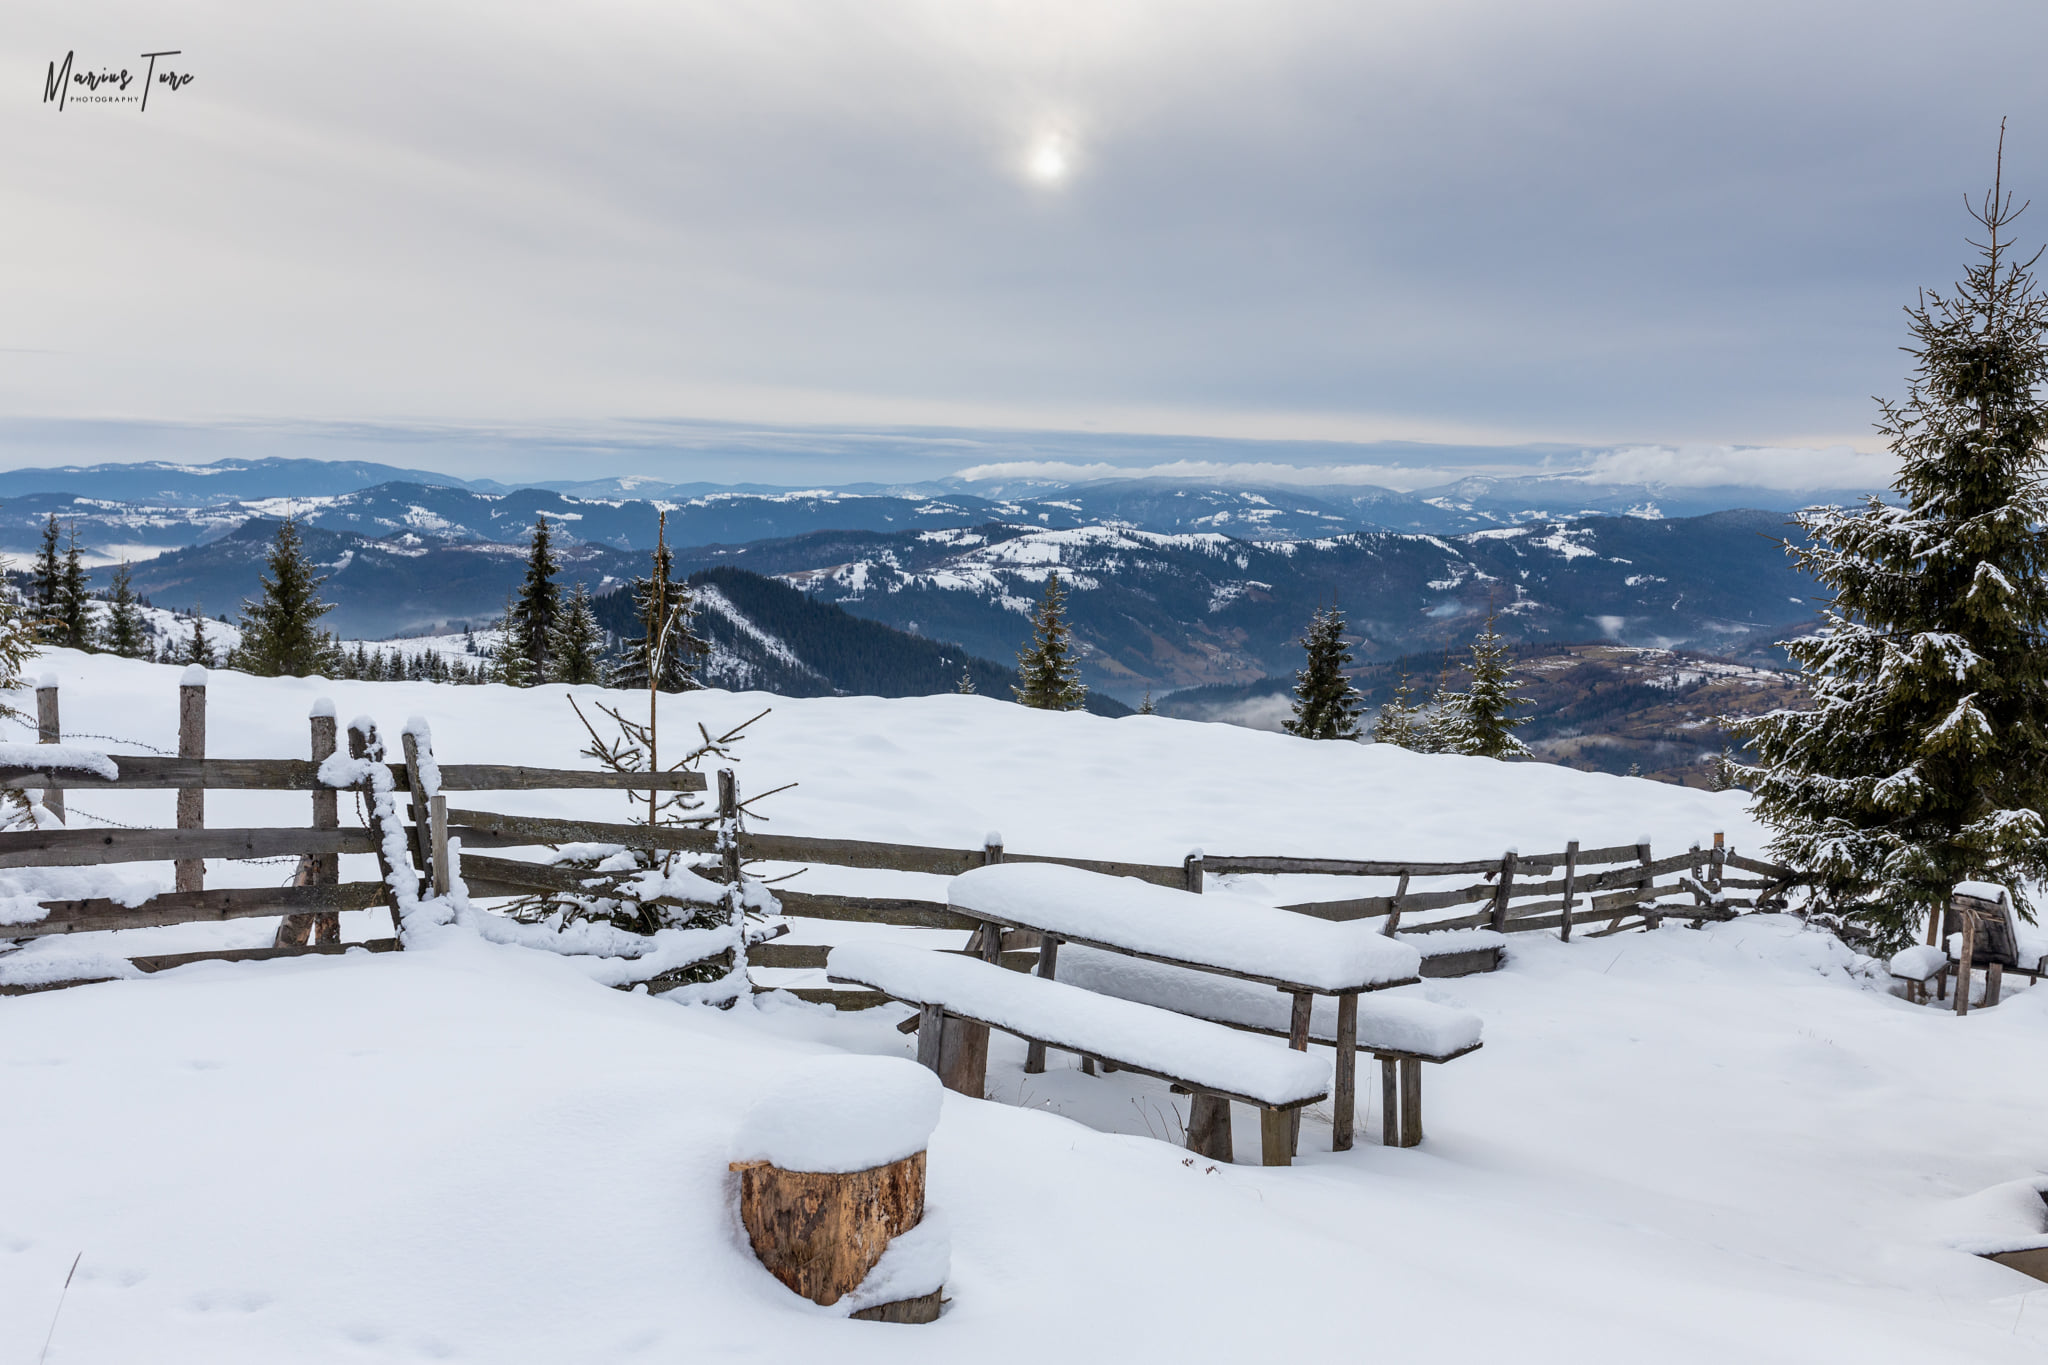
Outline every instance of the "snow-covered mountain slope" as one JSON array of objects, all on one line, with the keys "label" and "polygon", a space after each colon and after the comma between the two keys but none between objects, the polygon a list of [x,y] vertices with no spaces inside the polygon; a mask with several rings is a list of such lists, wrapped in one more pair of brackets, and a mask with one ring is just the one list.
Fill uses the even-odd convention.
[{"label": "snow-covered mountain slope", "polygon": [[1335,599],[1362,640],[1361,659],[1464,644],[1491,607],[1509,637],[1560,642],[1608,638],[1628,643],[1720,649],[1809,620],[1808,585],[1769,536],[1782,531],[1775,513],[1724,513],[1694,519],[1609,518],[1488,530],[1461,536],[1362,534],[1286,542],[1244,542],[1215,533],[1170,535],[1102,525],[1054,531],[1007,524],[886,536],[818,535],[685,557],[692,562],[730,563],[786,577],[824,601],[997,658],[1011,658],[1029,634],[1029,613],[1053,568],[1071,590],[1070,611],[1088,682],[1134,697],[1138,690],[1249,681],[1299,664],[1298,636],[1313,611]]},{"label": "snow-covered mountain slope", "polygon": [[[1309,1112],[1293,1169],[1192,1161],[1176,1144],[1187,1100],[1132,1074],[1085,1076],[1067,1055],[1026,1077],[1021,1043],[995,1040],[988,1102],[948,1094],[930,1149],[929,1200],[953,1246],[945,1317],[926,1328],[848,1323],[793,1297],[759,1267],[734,1219],[728,1162],[745,1109],[809,1058],[912,1053],[894,1006],[846,1016],[772,997],[722,1013],[604,989],[558,958],[449,935],[396,954],[192,966],[136,981],[0,999],[0,1060],[9,1088],[0,1159],[15,1171],[0,1262],[0,1350],[32,1361],[56,1319],[49,1360],[258,1362],[436,1358],[501,1362],[738,1360],[1239,1361],[1270,1354],[1277,1333],[1303,1358],[1372,1354],[1477,1365],[1524,1359],[1595,1365],[2038,1360],[2048,1322],[2024,1309],[2034,1284],[1967,1251],[2042,1235],[2038,1141],[2048,1107],[2034,1086],[2048,993],[2019,989],[1967,1021],[1899,1001],[1866,963],[1786,917],[1566,943],[1517,935],[1504,972],[1407,988],[1483,1016],[1485,1048],[1429,1075],[1424,1145],[1381,1148],[1370,1085],[1354,1152],[1330,1153],[1328,1107]],[[973,846],[993,827],[1017,850],[1162,860],[1187,850],[1450,854],[1648,831],[1661,846],[1720,828],[1753,847],[1740,799],[1537,766],[1404,754],[1168,720],[1044,714],[971,697],[795,699],[707,692],[678,700],[664,726],[718,728],[773,706],[738,752],[746,790],[799,782],[767,803],[776,830]],[[581,763],[565,691],[253,679],[213,675],[219,753],[301,753],[311,701],[331,695],[343,716],[426,717],[445,761]],[[178,670],[60,653],[51,659],[81,727],[172,739]],[[122,952],[269,939],[266,920],[124,935]],[[207,815],[220,824],[303,818],[304,799],[216,792]],[[619,798],[596,792],[492,796],[500,808],[617,818]],[[963,935],[809,922],[796,941],[875,936],[956,948]],[[930,894],[936,879],[818,869],[802,882]],[[170,815],[168,793],[73,794],[136,822]],[[281,880],[276,868],[213,864],[210,885]],[[344,917],[349,938],[382,931],[367,911]],[[1257,1146],[1241,1111],[1238,1149]]]}]

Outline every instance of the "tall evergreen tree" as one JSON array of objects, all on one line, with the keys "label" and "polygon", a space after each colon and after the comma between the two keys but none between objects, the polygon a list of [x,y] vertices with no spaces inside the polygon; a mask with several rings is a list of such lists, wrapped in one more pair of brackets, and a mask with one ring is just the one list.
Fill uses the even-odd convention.
[{"label": "tall evergreen tree", "polygon": [[1459,720],[1460,753],[1499,759],[1530,757],[1530,751],[1512,732],[1529,721],[1511,714],[1516,708],[1528,705],[1528,699],[1515,695],[1512,659],[1508,646],[1496,630],[1496,617],[1490,610],[1484,630],[1473,640],[1470,684],[1462,697]]},{"label": "tall evergreen tree", "polygon": [[309,676],[333,670],[339,657],[339,646],[333,636],[319,628],[317,622],[333,608],[319,597],[318,588],[324,581],[306,555],[294,518],[283,519],[267,557],[267,572],[260,577],[261,598],[254,602],[244,600],[241,619],[242,643],[230,661],[230,665],[259,676]]},{"label": "tall evergreen tree", "polygon": [[673,577],[673,557],[665,541],[665,512],[660,519],[649,575],[634,581],[635,614],[642,634],[626,641],[606,683],[613,687],[643,690],[650,688],[650,672],[658,666],[660,691],[680,692],[698,689],[696,670],[710,646],[690,630],[695,610],[694,595]]},{"label": "tall evergreen tree", "polygon": [[2041,483],[2048,441],[2048,308],[2031,267],[2013,258],[2006,231],[2018,215],[2002,188],[2002,133],[1999,177],[1973,215],[1986,237],[1953,293],[1926,292],[1907,311],[1915,363],[1904,403],[1883,402],[1878,425],[1899,461],[1895,506],[1871,496],[1861,509],[1815,508],[1797,515],[1808,541],[1787,550],[1832,593],[1820,633],[1784,645],[1801,670],[1814,705],[1802,711],[1780,711],[1740,724],[1761,760],[1752,773],[1756,808],[1774,826],[1773,853],[1810,877],[1829,910],[1874,934],[1879,951],[1909,941],[1922,915],[1940,911],[1960,881],[1983,879],[2008,885],[2023,916],[2034,917],[2027,887],[2048,874],[2048,504]]},{"label": "tall evergreen tree", "polygon": [[1342,670],[1354,658],[1343,638],[1345,619],[1336,606],[1316,611],[1300,643],[1306,652],[1305,666],[1296,672],[1294,716],[1283,725],[1288,733],[1309,739],[1356,740],[1360,735],[1363,700]]},{"label": "tall evergreen tree", "polygon": [[67,542],[57,599],[55,643],[75,649],[91,649],[94,643],[96,611],[92,604],[89,582],[83,564],[75,523],[68,527]]},{"label": "tall evergreen tree", "polygon": [[1407,674],[1403,673],[1390,701],[1383,705],[1375,719],[1371,735],[1372,741],[1417,750],[1420,707],[1413,701],[1414,689]]},{"label": "tall evergreen tree", "polygon": [[579,582],[557,616],[548,653],[548,681],[572,684],[591,684],[602,681],[605,633],[597,620],[587,587]]},{"label": "tall evergreen tree", "polygon": [[560,563],[552,550],[550,533],[545,516],[537,516],[531,538],[525,573],[514,607],[522,626],[521,635],[531,674],[536,681],[552,679],[550,656],[556,627],[561,611],[560,591],[555,579]]},{"label": "tall evergreen tree", "polygon": [[1064,619],[1064,594],[1056,569],[1049,573],[1046,591],[1033,617],[1033,642],[1018,654],[1018,669],[1023,685],[1012,689],[1016,701],[1036,709],[1077,710],[1085,704],[1086,688],[1080,683],[1078,666],[1071,658],[1071,633]]},{"label": "tall evergreen tree", "polygon": [[151,649],[150,634],[138,600],[132,586],[130,565],[124,560],[114,569],[109,597],[110,608],[103,636],[104,649],[124,658],[147,658]]},{"label": "tall evergreen tree", "polygon": [[64,584],[64,564],[60,549],[60,527],[53,511],[46,521],[32,576],[28,606],[30,616],[37,624],[37,630],[45,639],[57,639],[61,630],[61,615]]}]

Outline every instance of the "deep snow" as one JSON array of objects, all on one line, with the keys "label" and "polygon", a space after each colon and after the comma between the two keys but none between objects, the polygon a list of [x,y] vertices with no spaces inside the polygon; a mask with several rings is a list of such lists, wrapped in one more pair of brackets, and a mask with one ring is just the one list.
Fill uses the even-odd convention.
[{"label": "deep snow", "polygon": [[[1402,989],[1482,1018],[1486,1047],[1427,1074],[1423,1147],[1383,1149],[1368,1084],[1354,1152],[1329,1152],[1327,1102],[1311,1111],[1295,1168],[1216,1167],[1172,1146],[1186,1103],[1141,1076],[1084,1076],[1059,1052],[1045,1075],[1024,1076],[1020,1042],[995,1039],[988,1103],[947,1094],[930,1146],[930,1195],[952,1243],[946,1317],[922,1328],[847,1322],[788,1293],[754,1262],[735,1219],[727,1164],[744,1113],[812,1058],[912,1055],[896,1006],[843,1016],[776,996],[723,1013],[605,989],[576,960],[447,931],[410,953],[219,965],[0,1001],[0,1160],[12,1174],[0,1219],[0,1356],[34,1360],[73,1257],[83,1253],[48,1356],[51,1362],[480,1360],[1229,1361],[1289,1354],[1467,1361],[2035,1361],[2048,1343],[2048,1288],[1963,1251],[2044,1235],[2036,1189],[2048,1167],[2048,991],[2009,988],[2005,1004],[1966,1017],[1903,1003],[1882,969],[1786,916],[1561,944],[1548,934],[1513,935],[1503,972]],[[1725,831],[1739,848],[1761,845],[1740,798],[1532,765],[1426,757],[1169,720],[1036,714],[984,698],[799,700],[714,694],[681,699],[663,725],[728,724],[773,705],[740,749],[745,790],[802,782],[764,804],[772,830],[972,847],[997,828],[1011,849],[1176,863],[1186,851],[1464,857],[1652,835],[1662,850]],[[323,695],[396,731],[414,713],[431,720],[441,762],[584,763],[562,691],[252,680],[215,672],[210,726],[217,755],[303,754],[308,706]],[[122,734],[165,748],[174,737],[178,669],[59,654],[67,730]],[[109,936],[122,954],[269,940],[270,920]],[[216,824],[303,822],[305,797],[210,795]],[[623,814],[619,797],[571,793],[459,797],[498,809]],[[817,869],[795,884],[944,897],[938,879]],[[135,823],[168,821],[170,794],[73,793],[73,806]],[[959,943],[957,934],[799,923],[793,941]],[[288,866],[210,866],[209,883],[283,881]],[[1358,894],[1356,881],[1287,879],[1287,896]],[[384,932],[379,911],[344,917],[348,938]],[[1239,878],[1238,891],[1278,894],[1282,879]],[[1239,1112],[1238,1150],[1256,1152],[1256,1128]]]}]

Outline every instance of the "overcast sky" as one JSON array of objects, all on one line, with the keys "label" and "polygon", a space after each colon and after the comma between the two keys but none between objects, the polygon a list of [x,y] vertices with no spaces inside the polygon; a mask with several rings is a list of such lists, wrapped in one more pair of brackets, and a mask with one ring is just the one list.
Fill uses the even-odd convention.
[{"label": "overcast sky", "polygon": [[[1255,439],[1197,452],[1206,464],[1375,465],[1403,446],[1277,446],[1282,441],[1442,443],[1444,466],[1535,461],[1571,450],[1701,483],[1729,471],[1832,485],[1872,449],[1870,395],[1902,389],[1903,305],[1919,286],[1948,284],[1964,262],[1962,195],[1988,184],[1999,117],[2009,114],[2006,183],[2041,200],[2022,235],[2048,237],[2048,3],[1429,1],[1425,3],[791,0],[637,3],[148,4],[15,0],[1,34],[0,464],[160,454],[365,454],[467,474],[656,472],[675,478],[900,478],[990,464],[1170,466],[1188,451],[1144,434]],[[154,87],[149,107],[43,103],[47,64],[75,51],[75,70],[144,66],[140,53],[174,48],[184,88]],[[1010,439],[989,429],[1126,434]]]}]

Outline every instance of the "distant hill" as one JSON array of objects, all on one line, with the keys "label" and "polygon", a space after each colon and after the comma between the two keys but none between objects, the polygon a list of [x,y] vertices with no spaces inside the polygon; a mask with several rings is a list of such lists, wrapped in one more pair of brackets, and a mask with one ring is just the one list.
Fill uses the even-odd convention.
[{"label": "distant hill", "polygon": [[[1014,670],[946,644],[858,617],[809,597],[784,582],[735,568],[721,567],[697,572],[688,579],[700,602],[694,628],[713,647],[702,676],[713,685],[739,690],[754,689],[792,696],[861,695],[904,697],[956,691],[963,673],[972,676],[977,692],[1006,699],[1018,679]],[[600,596],[595,605],[600,622],[616,636],[629,637],[638,632],[629,587]],[[1089,710],[1106,715],[1128,714],[1130,709],[1111,698],[1091,696]]]}]

